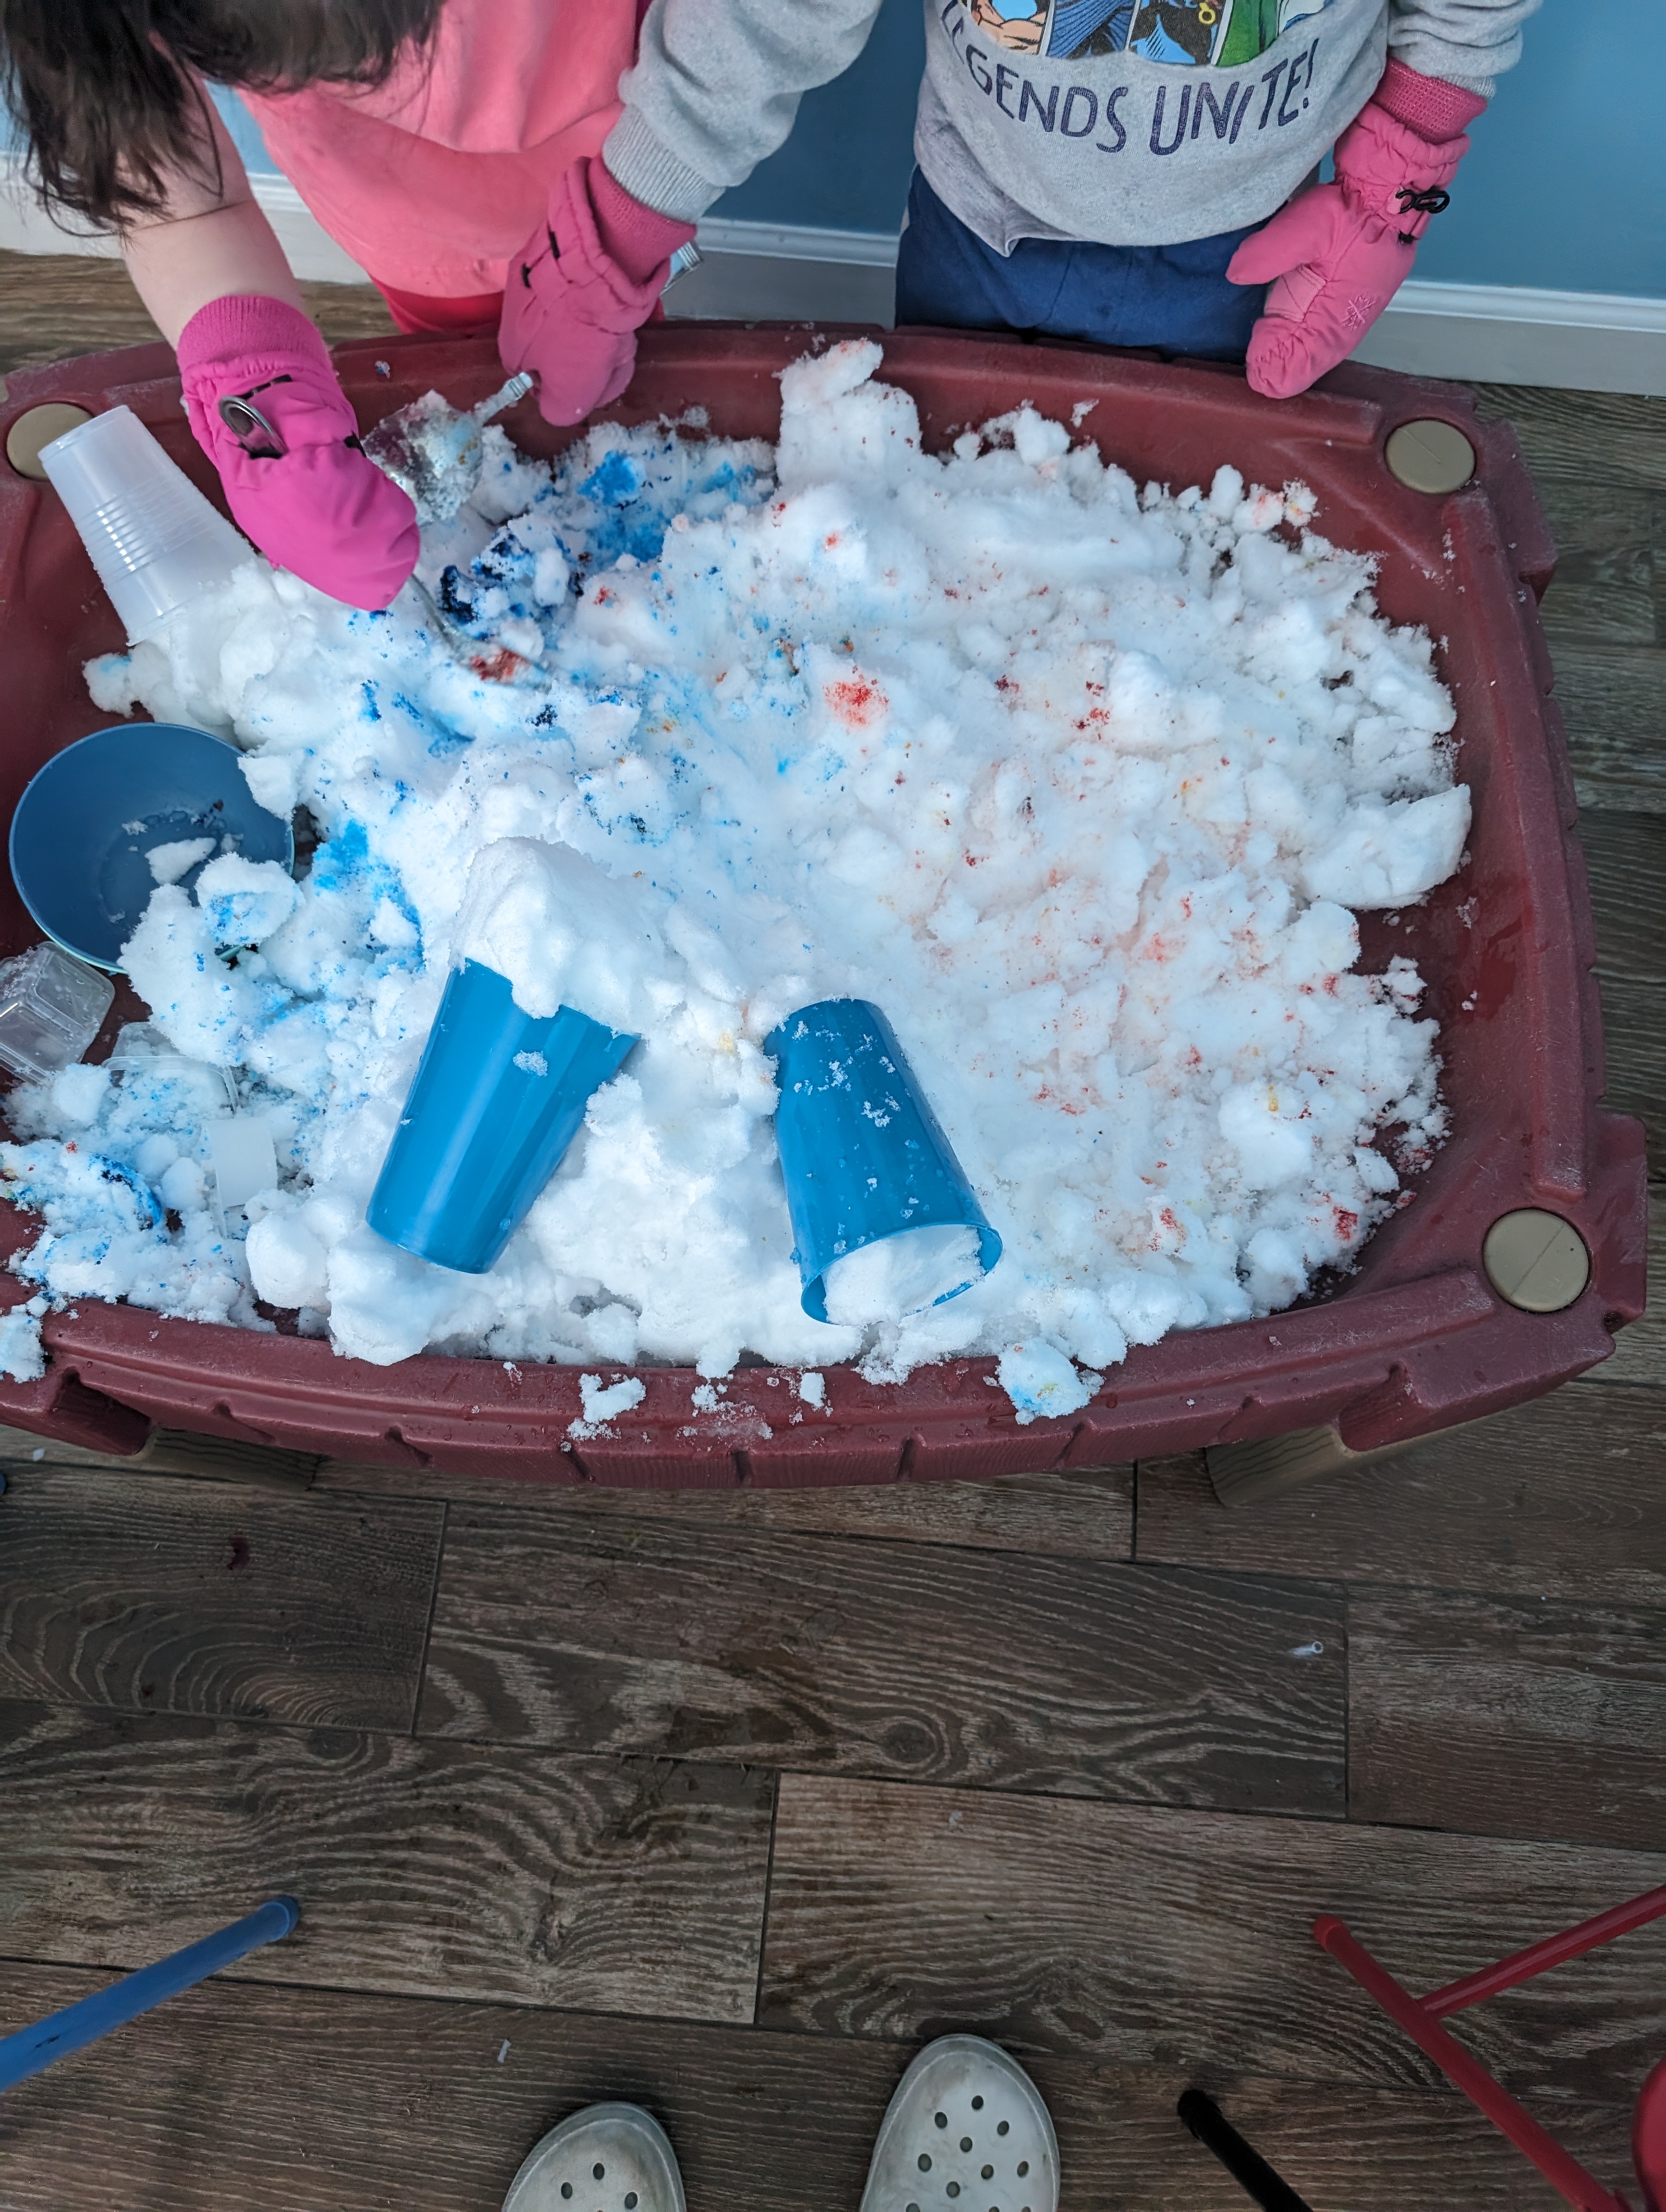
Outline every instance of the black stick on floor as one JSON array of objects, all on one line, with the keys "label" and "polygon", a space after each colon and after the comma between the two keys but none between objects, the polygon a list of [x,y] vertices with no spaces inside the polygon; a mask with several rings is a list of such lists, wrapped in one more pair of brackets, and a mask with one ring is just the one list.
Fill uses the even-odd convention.
[{"label": "black stick on floor", "polygon": [[1195,2087],[1183,2093],[1177,2102],[1177,2112],[1193,2136],[1207,2148],[1264,2212],[1310,2212],[1310,2209],[1225,2118],[1211,2098]]}]

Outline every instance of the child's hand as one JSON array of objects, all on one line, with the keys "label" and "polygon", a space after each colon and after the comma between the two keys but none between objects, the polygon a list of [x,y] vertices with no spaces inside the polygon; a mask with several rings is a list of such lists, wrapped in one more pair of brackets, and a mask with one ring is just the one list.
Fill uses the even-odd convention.
[{"label": "child's hand", "polygon": [[551,424],[571,425],[619,396],[634,372],[638,328],[652,316],[668,276],[670,255],[694,237],[694,227],[644,207],[616,182],[599,158],[587,157],[573,164],[552,192],[548,222],[511,261],[500,331],[500,352],[507,369],[536,374],[540,411]]},{"label": "child's hand", "polygon": [[[1416,241],[1446,202],[1446,190],[1470,141],[1461,132],[1434,143],[1380,103],[1381,94],[1365,106],[1335,149],[1336,182],[1313,186],[1291,202],[1237,249],[1225,271],[1234,283],[1271,284],[1262,316],[1252,331],[1245,367],[1251,386],[1271,398],[1293,397],[1347,357],[1387,307],[1414,265]],[[1478,98],[1419,77],[1414,82],[1474,111],[1481,105]],[[1393,63],[1389,72],[1410,80],[1414,74]]]},{"label": "child's hand", "polygon": [[269,559],[338,599],[364,609],[384,609],[409,578],[420,550],[416,514],[410,500],[358,449],[356,420],[335,375],[323,337],[307,317],[283,301],[262,295],[231,295],[212,301],[186,323],[177,348],[191,428],[220,473],[234,521]]}]

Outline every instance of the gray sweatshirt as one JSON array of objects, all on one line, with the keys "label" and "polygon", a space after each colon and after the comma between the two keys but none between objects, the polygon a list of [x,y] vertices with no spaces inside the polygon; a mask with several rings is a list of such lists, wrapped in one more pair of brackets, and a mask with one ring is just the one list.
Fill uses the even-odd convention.
[{"label": "gray sweatshirt", "polygon": [[[1208,236],[1265,220],[1297,189],[1371,94],[1390,51],[1408,67],[1490,98],[1495,76],[1518,59],[1521,23],[1540,0],[925,0],[927,54],[915,128],[915,156],[931,187],[985,242],[1005,254],[1023,237],[1161,245]],[[651,208],[692,222],[787,137],[803,92],[838,75],[858,56],[873,27],[880,0],[654,0],[642,27],[637,61],[620,82],[625,107],[603,151],[617,182]]]}]

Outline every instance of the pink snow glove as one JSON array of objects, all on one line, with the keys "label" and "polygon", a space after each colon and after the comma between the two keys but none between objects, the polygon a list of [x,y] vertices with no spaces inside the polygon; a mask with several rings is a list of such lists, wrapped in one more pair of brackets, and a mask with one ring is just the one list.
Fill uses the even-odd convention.
[{"label": "pink snow glove", "polygon": [[500,352],[507,369],[536,373],[539,408],[545,420],[558,426],[575,423],[623,392],[634,371],[638,328],[652,316],[668,276],[670,256],[695,236],[694,227],[646,208],[615,181],[599,157],[583,157],[569,169],[551,193],[548,221],[511,261],[500,330]]},{"label": "pink snow glove", "polygon": [[359,450],[356,422],[318,328],[295,307],[265,295],[229,295],[201,308],[182,331],[177,350],[191,428],[219,472],[234,520],[268,558],[341,601],[368,611],[385,608],[412,573],[420,545],[413,502]]},{"label": "pink snow glove", "polygon": [[1416,241],[1447,202],[1446,191],[1469,143],[1463,129],[1486,105],[1477,95],[1421,75],[1391,59],[1377,89],[1335,146],[1335,182],[1316,185],[1298,196],[1237,249],[1225,272],[1232,283],[1272,287],[1250,341],[1245,367],[1255,390],[1274,398],[1294,396],[1347,356],[1386,307],[1414,265]]}]

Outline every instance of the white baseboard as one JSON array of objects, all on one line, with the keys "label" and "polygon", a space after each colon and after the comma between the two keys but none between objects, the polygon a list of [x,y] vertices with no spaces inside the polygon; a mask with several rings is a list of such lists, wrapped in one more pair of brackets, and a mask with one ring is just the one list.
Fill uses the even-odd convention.
[{"label": "white baseboard", "polygon": [[[1426,375],[1656,396],[1666,395],[1666,299],[1413,280],[1357,350],[1360,361]],[[890,322],[897,240],[889,234],[718,219],[699,225],[704,264],[680,282],[666,302],[677,317]],[[299,276],[313,281],[362,284],[366,274],[323,229],[286,179],[258,174],[251,181]],[[0,155],[0,248],[33,253],[116,253],[112,239],[65,230],[49,219],[23,185],[17,156]]]},{"label": "white baseboard", "polygon": [[1355,352],[1359,361],[1415,374],[1482,381],[1657,396],[1666,395],[1666,299],[1412,280],[1402,286],[1392,306]]}]

